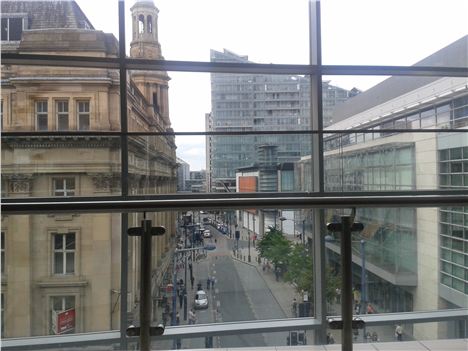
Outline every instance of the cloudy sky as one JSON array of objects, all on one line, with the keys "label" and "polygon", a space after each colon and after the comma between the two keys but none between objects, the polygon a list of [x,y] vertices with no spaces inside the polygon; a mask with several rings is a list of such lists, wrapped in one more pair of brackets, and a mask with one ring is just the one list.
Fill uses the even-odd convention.
[{"label": "cloudy sky", "polygon": [[[159,11],[159,39],[165,59],[174,60],[209,61],[210,49],[220,50],[227,49],[241,55],[248,55],[251,61],[261,63],[308,64],[308,0],[153,0]],[[468,34],[468,0],[322,0],[322,59],[324,64],[377,65],[411,65],[463,36]],[[206,73],[192,73],[170,72],[170,115],[173,128],[179,132],[203,132],[205,114],[211,110],[210,95],[210,76]],[[97,1],[93,0],[77,0],[96,29],[114,33],[118,38],[118,0]],[[183,136],[176,139],[178,156],[188,162],[193,170],[205,169],[205,138]],[[386,77],[333,76],[323,78],[340,87],[367,89]],[[131,39],[130,7],[134,4],[134,0],[127,0],[126,37],[128,44]]]}]

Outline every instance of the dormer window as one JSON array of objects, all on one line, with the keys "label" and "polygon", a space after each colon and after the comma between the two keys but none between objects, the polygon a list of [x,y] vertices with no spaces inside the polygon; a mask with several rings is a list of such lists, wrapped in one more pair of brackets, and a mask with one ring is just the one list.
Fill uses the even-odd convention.
[{"label": "dormer window", "polygon": [[1,41],[20,41],[25,22],[23,17],[11,17],[7,18],[1,18]]}]

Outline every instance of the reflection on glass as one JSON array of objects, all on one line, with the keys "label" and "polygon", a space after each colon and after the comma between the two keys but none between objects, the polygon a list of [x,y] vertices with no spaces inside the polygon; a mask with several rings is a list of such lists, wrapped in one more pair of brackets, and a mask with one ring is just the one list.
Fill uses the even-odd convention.
[{"label": "reflection on glass", "polygon": [[2,136],[2,196],[7,197],[64,197],[87,196],[117,195],[121,193],[120,184],[121,170],[120,163],[120,139],[115,137],[92,136],[80,137],[63,136],[10,137]]},{"label": "reflection on glass", "polygon": [[10,338],[97,332],[118,329],[120,324],[120,246],[120,214],[61,214],[51,213],[47,215],[10,215],[2,217],[2,315],[2,337],[6,339]]}]

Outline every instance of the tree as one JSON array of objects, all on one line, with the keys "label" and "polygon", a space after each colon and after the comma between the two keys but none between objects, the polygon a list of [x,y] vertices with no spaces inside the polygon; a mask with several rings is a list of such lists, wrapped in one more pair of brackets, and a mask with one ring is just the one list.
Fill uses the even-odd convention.
[{"label": "tree", "polygon": [[291,283],[295,286],[297,292],[301,293],[301,292],[306,291],[310,292],[313,291],[313,261],[312,257],[304,244],[295,244],[292,249],[287,259],[287,271],[284,277],[285,280]]},{"label": "tree", "polygon": [[256,250],[259,252],[260,256],[269,260],[276,266],[280,264],[285,264],[291,250],[291,246],[289,241],[283,236],[283,233],[275,228],[270,227],[268,232],[258,241]]}]

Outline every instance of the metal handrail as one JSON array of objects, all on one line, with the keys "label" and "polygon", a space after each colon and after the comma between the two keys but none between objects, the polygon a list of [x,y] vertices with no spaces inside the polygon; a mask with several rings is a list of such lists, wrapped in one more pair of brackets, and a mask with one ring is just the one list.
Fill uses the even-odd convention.
[{"label": "metal handrail", "polygon": [[339,208],[362,207],[421,207],[464,206],[468,205],[468,192],[464,190],[457,193],[449,192],[445,194],[438,192],[434,194],[426,194],[410,193],[406,195],[383,195],[376,194],[342,195],[335,193],[329,193],[317,195],[294,195],[294,196],[274,194],[252,193],[245,195],[234,193],[225,194],[226,196],[213,196],[213,194],[205,194],[194,196],[167,195],[163,196],[150,196],[146,199],[127,197],[113,197],[108,199],[76,198],[66,201],[61,201],[53,198],[28,200],[24,199],[3,199],[2,214],[42,214],[76,212],[83,213],[92,213],[115,212],[125,213],[136,212],[154,212],[178,210],[186,210],[195,208],[202,209],[225,209],[260,208],[264,209],[273,208]]}]

